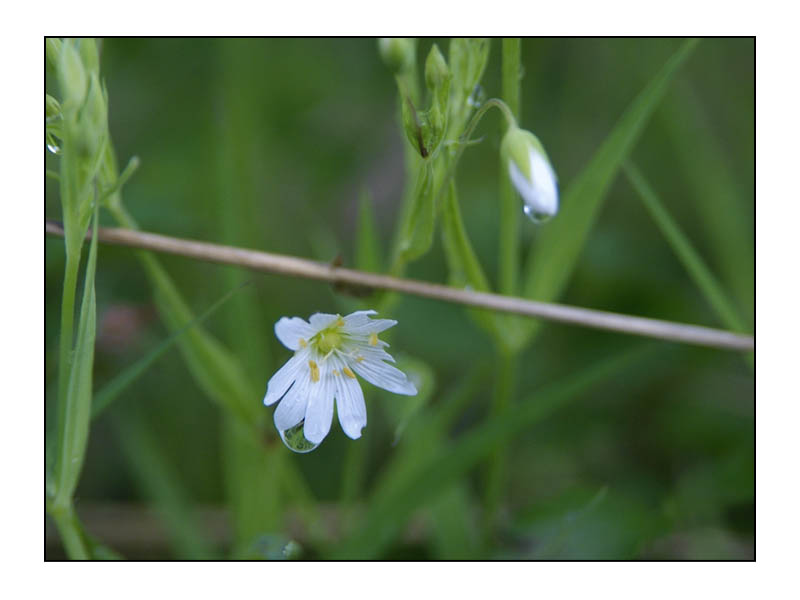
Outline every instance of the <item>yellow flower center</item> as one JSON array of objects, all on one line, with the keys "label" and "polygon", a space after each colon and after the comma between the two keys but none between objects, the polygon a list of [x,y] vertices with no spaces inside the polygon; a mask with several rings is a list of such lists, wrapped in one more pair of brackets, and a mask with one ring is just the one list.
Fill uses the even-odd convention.
[{"label": "yellow flower center", "polygon": [[344,326],[344,321],[340,316],[332,325],[316,334],[312,339],[312,343],[321,354],[326,355],[341,346],[343,339],[340,329]]}]

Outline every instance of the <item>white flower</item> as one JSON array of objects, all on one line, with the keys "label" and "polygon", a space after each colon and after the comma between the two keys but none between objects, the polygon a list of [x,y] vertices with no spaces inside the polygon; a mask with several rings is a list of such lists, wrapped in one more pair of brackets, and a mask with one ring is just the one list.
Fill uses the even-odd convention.
[{"label": "white flower", "polygon": [[304,437],[316,445],[325,438],[331,427],[335,399],[340,425],[349,438],[358,439],[367,423],[366,408],[362,391],[356,374],[374,385],[398,394],[415,395],[417,390],[403,372],[385,362],[395,360],[383,349],[389,345],[379,339],[377,334],[397,324],[394,320],[369,318],[376,310],[354,312],[347,316],[318,313],[311,316],[308,323],[300,317],[282,318],[275,324],[275,333],[282,344],[296,353],[269,379],[264,404],[268,406],[281,400],[274,414],[274,421],[279,433],[303,423]]},{"label": "white flower", "polygon": [[514,127],[510,127],[502,142],[501,153],[508,166],[509,176],[514,186],[523,199],[525,213],[534,220],[540,221],[552,217],[558,212],[559,202],[559,195],[556,175],[539,140],[530,132]]}]

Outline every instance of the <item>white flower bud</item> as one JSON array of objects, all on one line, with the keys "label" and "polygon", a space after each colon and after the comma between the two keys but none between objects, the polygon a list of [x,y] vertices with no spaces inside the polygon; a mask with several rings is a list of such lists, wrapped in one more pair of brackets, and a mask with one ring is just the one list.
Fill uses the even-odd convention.
[{"label": "white flower bud", "polygon": [[507,167],[509,176],[514,186],[524,201],[524,212],[535,222],[542,222],[552,217],[558,212],[559,200],[557,177],[540,142],[532,133],[512,126],[505,135],[501,147],[503,162]]}]

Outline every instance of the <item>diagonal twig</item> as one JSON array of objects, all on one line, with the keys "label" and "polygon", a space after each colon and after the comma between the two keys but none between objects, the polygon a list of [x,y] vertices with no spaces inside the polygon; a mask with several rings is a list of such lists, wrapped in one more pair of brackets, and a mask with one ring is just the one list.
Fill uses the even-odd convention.
[{"label": "diagonal twig", "polygon": [[[138,248],[178,255],[205,261],[238,266],[254,270],[324,281],[339,285],[349,285],[388,290],[492,310],[576,325],[619,332],[677,342],[731,350],[750,351],[754,349],[754,340],[752,336],[699,326],[550,303],[450,287],[444,285],[360,271],[301,258],[171,237],[121,228],[98,228],[99,242]],[[63,236],[63,227],[58,223],[46,221],[46,234]]]}]

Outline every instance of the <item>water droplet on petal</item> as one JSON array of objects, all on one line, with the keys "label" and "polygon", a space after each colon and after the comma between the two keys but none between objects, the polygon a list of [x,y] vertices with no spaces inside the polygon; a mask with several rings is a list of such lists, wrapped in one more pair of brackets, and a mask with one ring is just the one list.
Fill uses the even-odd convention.
[{"label": "water droplet on petal", "polygon": [[529,206],[526,203],[523,207],[523,212],[533,223],[540,224],[547,222],[553,216],[545,213],[540,213],[534,210]]},{"label": "water droplet on petal", "polygon": [[297,425],[284,431],[279,432],[282,440],[286,447],[297,453],[308,453],[315,449],[320,445],[309,441],[305,437],[303,432],[304,428],[304,420]]}]

